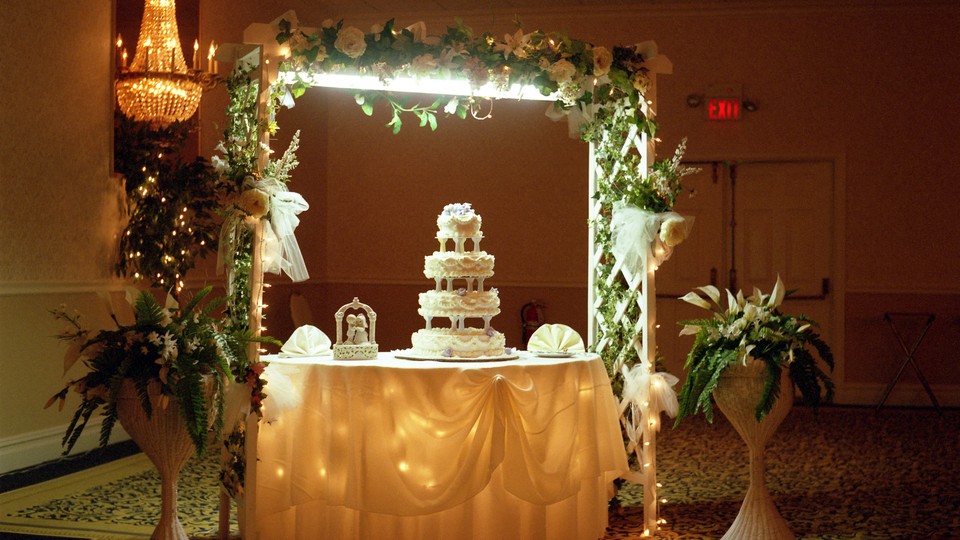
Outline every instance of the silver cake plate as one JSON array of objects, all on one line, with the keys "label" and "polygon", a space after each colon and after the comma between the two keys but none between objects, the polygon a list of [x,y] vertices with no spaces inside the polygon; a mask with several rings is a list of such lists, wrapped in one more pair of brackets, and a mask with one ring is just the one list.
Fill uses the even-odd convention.
[{"label": "silver cake plate", "polygon": [[565,351],[527,351],[538,357],[545,358],[571,358],[581,353]]}]

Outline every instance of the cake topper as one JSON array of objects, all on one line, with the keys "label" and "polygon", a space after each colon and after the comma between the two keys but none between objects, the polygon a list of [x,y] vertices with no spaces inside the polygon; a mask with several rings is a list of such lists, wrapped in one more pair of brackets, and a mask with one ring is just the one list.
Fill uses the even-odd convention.
[{"label": "cake topper", "polygon": [[[378,346],[375,340],[377,314],[367,305],[360,302],[357,296],[352,302],[344,305],[335,313],[336,327],[336,342],[333,347],[333,359],[375,359],[378,354]],[[349,309],[361,311],[360,313],[345,314]],[[347,326],[344,339],[344,319]],[[369,320],[369,335],[368,332],[368,318]]]}]

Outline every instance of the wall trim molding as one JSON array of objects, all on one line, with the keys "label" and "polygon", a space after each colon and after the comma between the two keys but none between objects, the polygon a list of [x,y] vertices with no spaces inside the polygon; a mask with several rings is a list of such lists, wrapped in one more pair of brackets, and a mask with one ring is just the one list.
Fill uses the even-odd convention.
[{"label": "wall trim molding", "polygon": [[[63,454],[62,440],[67,424],[63,425],[16,435],[0,439],[0,474],[31,467],[60,459],[67,459]],[[98,448],[99,444],[99,437],[102,418],[96,417],[91,419],[71,452],[70,456]],[[111,435],[110,443],[114,443],[124,441],[130,438],[117,422]]]},{"label": "wall trim molding", "polygon": [[118,279],[105,279],[101,280],[73,281],[40,281],[18,282],[0,282],[0,296],[10,296],[56,294],[93,293],[105,291],[118,292],[135,286],[132,282]]},{"label": "wall trim molding", "polygon": [[901,288],[896,289],[879,287],[846,287],[846,294],[902,295],[960,295],[960,288],[953,284],[948,285],[939,286],[930,285],[916,286],[907,289]]},{"label": "wall trim molding", "polygon": [[[842,385],[838,384],[834,402],[843,405],[853,405],[876,406],[879,402],[887,385],[882,383],[847,383]],[[892,406],[923,407],[930,408],[934,407],[920,383],[898,383],[893,389],[883,407]],[[960,407],[960,385],[932,384],[931,388],[941,408],[955,408]]]},{"label": "wall trim molding", "polygon": [[[364,285],[397,286],[409,286],[424,287],[424,280],[383,278],[335,278],[311,279],[303,282],[295,283],[288,280],[267,281],[272,287],[315,286],[342,285],[349,285],[353,284]],[[581,289],[586,290],[587,286],[586,282],[536,282],[506,281],[498,280],[495,287],[499,288],[512,287],[567,289]]]}]

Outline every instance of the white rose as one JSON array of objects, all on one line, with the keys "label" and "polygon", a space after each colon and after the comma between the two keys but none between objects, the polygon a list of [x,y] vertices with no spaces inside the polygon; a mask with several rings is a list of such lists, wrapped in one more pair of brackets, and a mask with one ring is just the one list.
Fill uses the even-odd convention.
[{"label": "white rose", "polygon": [[414,75],[422,76],[430,74],[438,68],[438,61],[434,58],[432,54],[423,54],[412,59],[410,68]]},{"label": "white rose", "polygon": [[631,80],[633,86],[636,90],[642,94],[646,92],[649,84],[649,80],[645,74],[638,71],[633,76]]},{"label": "white rose", "polygon": [[556,82],[561,83],[569,82],[572,79],[576,72],[576,67],[570,62],[564,59],[559,60],[551,66],[548,71],[550,79]]},{"label": "white rose", "polygon": [[360,57],[366,50],[365,35],[360,29],[350,26],[339,31],[337,39],[334,44],[335,48],[344,54],[354,59]]},{"label": "white rose", "polygon": [[606,48],[601,46],[602,47],[595,47],[592,49],[594,65],[593,74],[597,77],[601,77],[609,73],[610,68],[612,64],[613,59],[612,55]]},{"label": "white rose", "polygon": [[235,205],[249,215],[255,218],[260,218],[266,215],[269,210],[269,196],[263,191],[255,188],[246,190],[241,193]]},{"label": "white rose", "polygon": [[685,219],[681,217],[669,217],[662,222],[660,229],[660,238],[663,243],[670,247],[674,247],[684,241],[687,235],[687,227]]}]

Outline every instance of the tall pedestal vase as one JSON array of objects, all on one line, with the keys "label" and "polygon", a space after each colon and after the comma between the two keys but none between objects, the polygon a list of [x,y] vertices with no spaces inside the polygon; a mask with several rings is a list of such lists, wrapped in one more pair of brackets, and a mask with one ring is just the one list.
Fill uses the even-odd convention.
[{"label": "tall pedestal vase", "polygon": [[761,398],[765,382],[769,376],[766,363],[758,360],[749,360],[746,366],[738,363],[725,370],[713,395],[715,402],[746,443],[749,450],[750,484],[737,517],[730,528],[722,538],[726,540],[770,540],[795,539],[794,535],[772,501],[765,482],[765,466],[764,451],[767,443],[793,406],[793,386],[788,374],[788,369],[783,369],[780,384],[781,392],[772,409],[761,422],[757,422],[755,410]]},{"label": "tall pedestal vase", "polygon": [[151,383],[149,387],[149,393],[152,406],[152,415],[148,418],[137,395],[132,380],[126,379],[117,404],[118,419],[125,430],[158,469],[161,481],[161,512],[160,519],[152,535],[150,540],[189,540],[177,516],[177,485],[180,471],[196,450],[180,415],[180,408],[172,397],[168,402],[166,408],[160,406],[159,384]]}]

